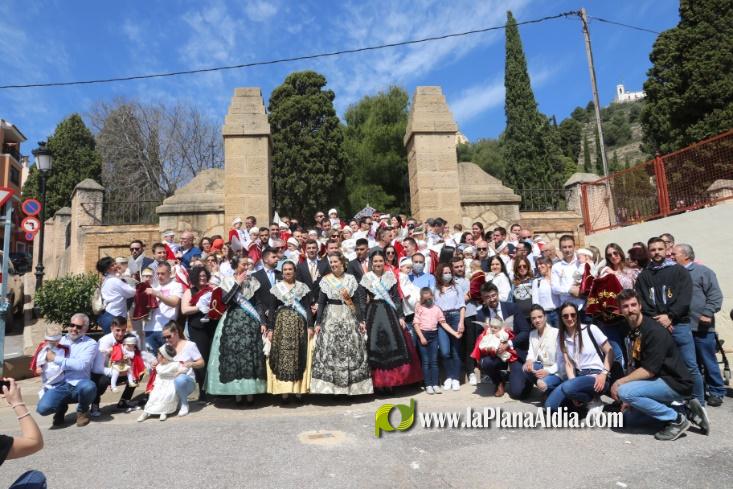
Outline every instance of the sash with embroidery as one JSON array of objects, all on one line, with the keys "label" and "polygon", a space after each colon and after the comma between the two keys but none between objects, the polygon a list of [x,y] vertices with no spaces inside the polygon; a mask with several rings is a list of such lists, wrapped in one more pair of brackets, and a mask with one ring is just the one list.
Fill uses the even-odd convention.
[{"label": "sash with embroidery", "polygon": [[370,281],[373,287],[372,291],[378,299],[382,300],[390,306],[393,310],[397,309],[395,304],[390,296],[389,291],[382,282],[381,278],[377,278],[375,274],[374,276],[375,280]]},{"label": "sash with embroidery", "polygon": [[[262,320],[259,314],[256,309],[249,300],[245,298],[244,294],[240,290],[237,294],[236,301],[240,308],[251,318],[255,320],[258,324],[262,324]],[[234,279],[228,278],[222,286],[228,292],[234,284]]]},{"label": "sash with embroidery", "polygon": [[298,284],[288,291],[283,282],[279,282],[274,286],[278,288],[281,293],[284,300],[282,301],[286,306],[291,307],[298,313],[302,316],[304,320],[308,319],[306,311],[300,303],[294,292]]}]

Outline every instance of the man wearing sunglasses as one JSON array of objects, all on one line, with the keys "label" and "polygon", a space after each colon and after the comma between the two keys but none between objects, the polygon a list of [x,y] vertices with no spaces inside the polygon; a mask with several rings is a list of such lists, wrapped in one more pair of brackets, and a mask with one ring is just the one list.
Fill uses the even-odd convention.
[{"label": "man wearing sunglasses", "polygon": [[47,391],[39,401],[37,407],[37,411],[42,417],[54,413],[52,426],[56,428],[64,426],[69,403],[77,403],[76,425],[80,427],[88,425],[90,421],[90,405],[94,401],[97,389],[95,383],[91,380],[91,370],[98,350],[97,343],[91,338],[86,335],[89,324],[89,317],[82,313],[72,315],[67,333],[58,344],[67,346],[70,350],[66,358],[58,358],[50,349],[46,355],[46,361],[56,363],[64,372],[64,382]]},{"label": "man wearing sunglasses", "polygon": [[128,270],[130,274],[135,280],[140,281],[140,274],[146,267],[147,269],[154,260],[145,256],[144,251],[145,247],[141,240],[133,240],[130,244],[129,248],[130,252],[130,256],[128,260]]}]

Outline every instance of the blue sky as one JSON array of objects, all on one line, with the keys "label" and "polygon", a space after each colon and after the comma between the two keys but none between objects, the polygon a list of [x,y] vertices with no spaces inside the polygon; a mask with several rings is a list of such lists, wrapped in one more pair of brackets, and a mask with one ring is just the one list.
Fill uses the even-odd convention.
[{"label": "blue sky", "polygon": [[[413,39],[504,24],[508,8],[522,21],[586,7],[590,15],[661,31],[678,23],[678,3],[670,0],[564,1],[499,0],[403,1],[303,1],[267,0],[129,1],[121,2],[4,0],[0,28],[0,85],[111,77],[234,64]],[[37,141],[46,138],[64,116],[76,112],[86,115],[96,101],[123,97],[155,102],[194,104],[217,123],[222,120],[235,86],[261,86],[265,100],[290,71],[311,69],[324,73],[336,94],[335,107],[341,116],[350,104],[395,84],[405,87],[411,95],[417,85],[441,85],[462,132],[471,140],[499,135],[505,124],[503,101],[504,34],[502,30],[455,39],[318,60],[172,78],[70,87],[0,90],[0,118],[15,123],[28,138],[22,152],[29,154]],[[536,98],[543,112],[561,119],[592,98],[580,24],[576,18],[553,20],[520,28]],[[628,90],[640,90],[645,79],[655,35],[592,21],[591,31],[602,105],[612,101],[616,83],[624,83]]]}]

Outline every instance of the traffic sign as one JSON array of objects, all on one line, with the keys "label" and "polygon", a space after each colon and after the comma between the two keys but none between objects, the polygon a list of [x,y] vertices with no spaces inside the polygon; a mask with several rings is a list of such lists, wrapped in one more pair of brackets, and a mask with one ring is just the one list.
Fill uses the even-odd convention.
[{"label": "traffic sign", "polygon": [[34,239],[35,235],[35,233],[26,233],[25,235],[25,239],[28,241],[32,241]]},{"label": "traffic sign", "polygon": [[2,206],[15,195],[15,190],[11,188],[7,187],[0,187],[0,207]]},{"label": "traffic sign", "polygon": [[34,216],[38,215],[41,209],[41,204],[37,199],[29,198],[22,202],[21,208],[26,215],[30,216]]},{"label": "traffic sign", "polygon": [[27,233],[35,233],[39,231],[41,222],[38,218],[30,216],[23,219],[21,226],[23,230]]}]

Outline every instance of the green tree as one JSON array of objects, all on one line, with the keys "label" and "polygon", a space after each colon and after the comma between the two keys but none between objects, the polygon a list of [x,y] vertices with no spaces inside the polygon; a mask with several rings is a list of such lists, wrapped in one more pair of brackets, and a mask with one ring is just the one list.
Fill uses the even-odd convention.
[{"label": "green tree", "polygon": [[577,162],[581,147],[581,137],[583,126],[580,122],[571,117],[562,121],[558,127],[558,132],[560,140],[560,146],[564,155]]},{"label": "green tree", "polygon": [[478,140],[474,143],[460,144],[457,149],[459,162],[472,162],[476,164],[489,174],[499,179],[503,180],[505,175],[505,165],[502,144],[502,137],[498,139],[493,139],[487,138]]},{"label": "green tree", "polygon": [[[94,137],[83,121],[80,115],[72,114],[58,124],[53,135],[47,140],[47,146],[53,156],[53,166],[46,179],[46,216],[51,217],[61,208],[70,205],[72,192],[75,186],[84,179],[91,178],[101,183],[101,157],[97,151]],[[40,198],[39,177],[39,172],[35,164],[31,169],[22,191],[24,197]]]},{"label": "green tree", "polygon": [[348,158],[348,167],[346,183],[348,206],[347,212],[354,214],[368,204],[375,208],[393,213],[407,212],[410,207],[406,149],[403,142],[408,116],[409,96],[403,88],[393,87],[374,96],[367,96],[348,108],[345,114],[344,141],[344,148]]},{"label": "green tree", "polygon": [[589,144],[589,141],[587,133],[584,133],[583,138],[583,172],[589,173],[593,173],[594,171],[591,160]]},{"label": "green tree", "polygon": [[557,144],[557,138],[546,116],[539,112],[531,86],[524,53],[517,25],[512,13],[508,11],[506,29],[505,94],[505,110],[507,122],[504,138],[505,174],[504,183],[513,188],[537,189],[542,188],[561,188],[564,182],[565,166],[560,149]]},{"label": "green tree", "polygon": [[596,126],[594,128],[595,142],[595,162],[594,166],[598,173],[602,175],[603,171],[603,164],[601,148],[599,133]]},{"label": "green tree", "polygon": [[324,76],[313,71],[293,72],[272,93],[269,100],[268,110],[273,142],[272,168],[273,207],[282,214],[310,219],[316,210],[323,210],[331,206],[342,203],[347,159],[343,147],[343,132],[333,106],[334,91],[324,89],[327,82]]},{"label": "green tree", "polygon": [[670,152],[733,127],[733,4],[724,0],[680,0],[680,21],[677,26],[660,34],[653,47],[650,57],[652,64],[644,87],[646,98],[641,117],[647,153],[653,154],[656,149],[663,153]]}]

